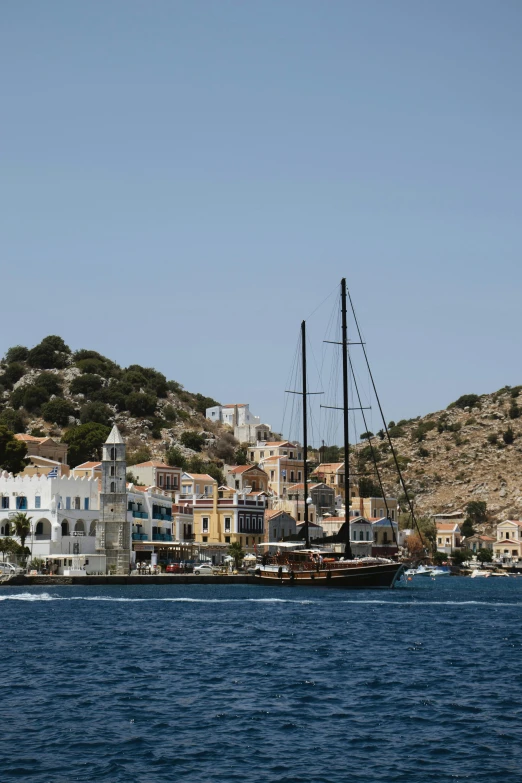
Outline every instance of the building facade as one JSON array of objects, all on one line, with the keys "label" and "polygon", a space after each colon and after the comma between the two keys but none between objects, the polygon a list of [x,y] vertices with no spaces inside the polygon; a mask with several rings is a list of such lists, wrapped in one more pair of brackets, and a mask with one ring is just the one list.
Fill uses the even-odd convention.
[{"label": "building facade", "polygon": [[127,471],[134,476],[138,485],[151,486],[175,493],[180,492],[182,470],[177,467],[170,466],[158,460],[150,460],[139,464],[128,466]]},{"label": "building facade", "polygon": [[267,492],[268,488],[268,477],[267,473],[256,465],[245,465],[243,466],[237,466],[230,468],[226,471],[226,480],[229,487],[237,491],[262,491]]}]

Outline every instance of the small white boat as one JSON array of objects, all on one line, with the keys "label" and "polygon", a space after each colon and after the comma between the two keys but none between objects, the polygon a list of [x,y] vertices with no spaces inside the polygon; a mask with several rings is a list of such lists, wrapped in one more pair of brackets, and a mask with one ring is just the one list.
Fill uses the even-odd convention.
[{"label": "small white boat", "polygon": [[474,569],[471,574],[471,578],[483,577],[486,578],[491,576],[491,572],[489,571],[478,569]]},{"label": "small white boat", "polygon": [[415,569],[408,569],[405,573],[407,577],[431,577],[446,576],[450,575],[449,570],[444,570],[440,568],[432,566],[420,565]]}]

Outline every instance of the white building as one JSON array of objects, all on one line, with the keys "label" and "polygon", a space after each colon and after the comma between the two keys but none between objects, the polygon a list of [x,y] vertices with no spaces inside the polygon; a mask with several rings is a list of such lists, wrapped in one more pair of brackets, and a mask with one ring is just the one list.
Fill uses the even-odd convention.
[{"label": "white building", "polygon": [[96,522],[99,518],[99,493],[97,480],[67,476],[49,478],[45,475],[12,475],[4,471],[0,473],[0,536],[15,536],[11,520],[19,512],[25,512],[31,521],[31,532],[26,541],[26,546],[31,549],[32,557],[47,558],[53,555],[95,553]]}]

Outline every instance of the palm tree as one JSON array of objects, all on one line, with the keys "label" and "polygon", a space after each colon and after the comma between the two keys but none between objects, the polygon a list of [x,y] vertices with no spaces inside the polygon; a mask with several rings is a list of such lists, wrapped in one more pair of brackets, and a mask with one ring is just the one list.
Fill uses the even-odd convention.
[{"label": "palm tree", "polygon": [[240,542],[237,541],[230,544],[228,550],[228,554],[234,559],[236,570],[239,568],[239,562],[243,559],[244,555],[244,551],[242,549]]},{"label": "palm tree", "polygon": [[25,546],[25,541],[31,530],[31,517],[28,517],[25,512],[19,512],[12,517],[10,521],[14,528],[15,535],[19,537],[23,549]]}]

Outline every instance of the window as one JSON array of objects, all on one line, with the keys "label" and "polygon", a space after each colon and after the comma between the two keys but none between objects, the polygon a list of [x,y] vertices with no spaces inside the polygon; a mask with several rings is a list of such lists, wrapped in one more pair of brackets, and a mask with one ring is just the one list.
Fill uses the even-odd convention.
[{"label": "window", "polygon": [[20,496],[16,498],[16,507],[17,509],[22,510],[27,509],[27,498],[23,496]]},{"label": "window", "polygon": [[361,529],[359,536],[359,540],[362,541],[364,540],[364,534],[362,530]]},{"label": "window", "polygon": [[240,482],[239,480],[235,480],[235,487],[236,489],[240,489]]},{"label": "window", "polygon": [[110,474],[111,476],[115,476],[115,467],[113,464],[110,469]]},{"label": "window", "polygon": [[442,545],[442,538],[438,538],[438,544],[441,545]]},{"label": "window", "polygon": [[260,451],[260,459],[263,459],[264,457],[264,451]]},{"label": "window", "polygon": [[255,452],[251,451],[250,456],[250,460],[253,461],[254,461],[254,453]]},{"label": "window", "polygon": [[159,486],[162,487],[163,487],[163,475],[161,475],[163,474],[159,475]]},{"label": "window", "polygon": [[225,517],[225,532],[230,532],[231,530],[231,518],[229,517]]},{"label": "window", "polygon": [[41,521],[37,523],[35,530],[35,534],[38,535],[42,535],[43,533],[43,521],[42,523]]},{"label": "window", "polygon": [[209,531],[209,518],[207,517],[203,517],[202,520],[202,530],[204,533]]},{"label": "window", "polygon": [[230,544],[231,540],[231,537],[229,536],[225,536],[225,543],[226,543]]},{"label": "window", "polygon": [[2,506],[1,504],[2,509],[9,509],[9,497],[4,497],[6,496],[2,497]]},{"label": "window", "polygon": [[294,473],[293,469],[290,473],[290,479],[293,483],[295,479],[294,478]]},{"label": "window", "polygon": [[383,536],[383,543],[385,546],[388,542],[388,538],[387,533],[388,532],[384,531]]},{"label": "window", "polygon": [[113,461],[117,460],[116,459],[116,448],[112,447],[110,451],[110,459]]},{"label": "window", "polygon": [[166,488],[169,489],[171,484],[170,478],[167,474],[166,479]]},{"label": "window", "polygon": [[450,539],[448,538],[446,538],[446,545],[450,545]]},{"label": "window", "polygon": [[301,460],[302,458],[302,453],[300,452],[298,452],[297,457],[298,460]]},{"label": "window", "polygon": [[200,486],[201,485],[197,484],[195,486],[195,494],[199,494],[200,492]]},{"label": "window", "polygon": [[61,524],[62,536],[68,536],[69,534],[69,524],[67,520],[63,520]]},{"label": "window", "polygon": [[394,520],[395,518],[395,511],[393,508],[391,511],[391,519]]},{"label": "window", "polygon": [[293,459],[294,457],[294,452],[291,451],[289,455],[290,459]]},{"label": "window", "polygon": [[297,514],[297,520],[298,522],[301,521],[301,514],[299,511]]},{"label": "window", "polygon": [[202,541],[203,543],[207,543],[208,541],[208,536],[202,536]]},{"label": "window", "polygon": [[245,546],[248,546],[248,537],[249,536],[245,537]]},{"label": "window", "polygon": [[285,450],[284,452],[283,450],[283,456],[287,456],[288,454],[289,453]]},{"label": "window", "polygon": [[84,510],[89,510],[89,499],[90,498],[86,497],[84,499]]},{"label": "window", "polygon": [[175,476],[173,478],[173,488],[176,489],[178,488],[178,478],[179,477]]},{"label": "window", "polygon": [[300,471],[298,471],[297,476],[298,478],[297,479],[299,483],[302,479],[302,472]]},{"label": "window", "polygon": [[110,492],[113,493],[116,491],[116,485],[114,481],[113,480],[110,484]]},{"label": "window", "polygon": [[35,496],[35,507],[36,509],[40,509],[41,507],[41,497],[39,496]]},{"label": "window", "polygon": [[507,541],[510,537],[510,533],[508,532],[506,532],[506,539]]},{"label": "window", "polygon": [[277,529],[275,528],[273,528],[273,539],[276,540],[277,538]]},{"label": "window", "polygon": [[66,497],[66,509],[71,509],[71,499],[70,497]]},{"label": "window", "polygon": [[369,531],[366,531],[366,540],[368,541],[370,540],[370,536]]},{"label": "window", "polygon": [[273,456],[274,455],[274,451],[272,449],[269,453],[270,456]]},{"label": "window", "polygon": [[74,500],[74,509],[79,510],[80,508],[80,499],[79,497],[75,497]]},{"label": "window", "polygon": [[270,473],[270,480],[273,481],[275,477],[275,471],[271,470]]}]

